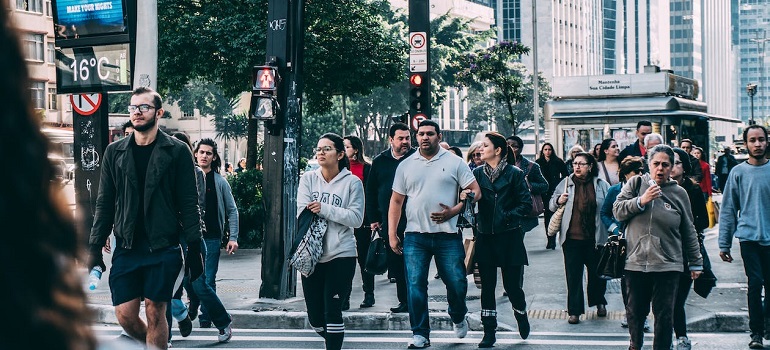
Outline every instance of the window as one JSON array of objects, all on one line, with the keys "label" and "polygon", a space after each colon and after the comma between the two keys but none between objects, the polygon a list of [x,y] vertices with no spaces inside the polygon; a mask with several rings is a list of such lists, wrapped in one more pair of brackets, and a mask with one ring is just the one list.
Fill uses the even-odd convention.
[{"label": "window", "polygon": [[38,13],[43,14],[43,6],[42,4],[43,0],[16,0],[16,9],[19,10],[30,12]]},{"label": "window", "polygon": [[47,62],[52,64],[55,63],[55,46],[53,42],[48,42],[47,45]]},{"label": "window", "polygon": [[31,60],[44,61],[44,36],[41,34],[26,34],[24,37],[24,43],[26,50],[27,56],[26,58]]},{"label": "window", "polygon": [[45,15],[51,17],[52,17],[52,1],[50,0],[45,0]]},{"label": "window", "polygon": [[195,119],[194,116],[194,111],[186,111],[182,110],[182,117],[179,119],[184,120]]},{"label": "window", "polygon": [[45,82],[31,82],[31,97],[34,109],[43,109],[46,107],[45,102],[46,104],[45,93]]},{"label": "window", "polygon": [[49,87],[48,90],[48,109],[51,110],[58,110],[58,98],[55,86],[54,84],[54,87]]}]

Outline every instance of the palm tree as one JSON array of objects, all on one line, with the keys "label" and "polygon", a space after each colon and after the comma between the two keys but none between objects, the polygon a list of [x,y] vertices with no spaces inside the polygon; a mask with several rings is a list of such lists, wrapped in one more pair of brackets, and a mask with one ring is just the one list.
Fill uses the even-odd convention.
[{"label": "palm tree", "polygon": [[[225,141],[224,150],[224,159],[228,160],[228,145],[230,140],[239,140],[247,135],[248,118],[246,113],[235,114],[231,112],[230,114],[214,117],[215,130],[217,131],[216,137]],[[237,99],[232,99],[230,102],[231,111],[235,110],[239,103]]]}]

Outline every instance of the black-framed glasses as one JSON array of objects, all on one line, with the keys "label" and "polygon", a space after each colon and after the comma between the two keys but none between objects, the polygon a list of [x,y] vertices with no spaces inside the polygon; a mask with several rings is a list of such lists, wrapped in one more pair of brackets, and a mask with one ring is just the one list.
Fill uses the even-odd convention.
[{"label": "black-framed glasses", "polygon": [[473,156],[476,158],[481,158],[482,154],[480,153],[475,153]]},{"label": "black-framed glasses", "polygon": [[141,113],[145,113],[151,109],[156,109],[157,107],[151,105],[145,104],[142,104],[138,105],[129,105],[128,108],[129,113],[135,113],[138,109]]},{"label": "black-framed glasses", "polygon": [[333,151],[331,150],[335,150],[335,148],[330,146],[326,146],[322,147],[316,147],[312,149],[314,153],[318,153],[320,152],[327,153]]}]

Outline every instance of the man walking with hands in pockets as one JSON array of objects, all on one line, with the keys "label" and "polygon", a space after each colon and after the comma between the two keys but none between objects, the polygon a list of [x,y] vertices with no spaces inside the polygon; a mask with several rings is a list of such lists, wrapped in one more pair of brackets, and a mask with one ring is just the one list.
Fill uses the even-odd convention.
[{"label": "man walking with hands in pockets", "polygon": [[[413,336],[408,349],[422,349],[430,346],[429,336],[430,331],[427,293],[430,258],[435,257],[437,268],[447,289],[448,312],[454,324],[454,330],[458,338],[464,338],[469,330],[466,318],[467,308],[465,300],[467,289],[462,238],[458,233],[456,216],[464,207],[458,196],[459,191],[467,189],[475,193],[475,201],[481,198],[480,188],[469,168],[461,159],[439,146],[442,136],[438,124],[430,119],[420,122],[416,138],[419,143],[419,151],[411,155],[397,167],[388,215],[388,232],[391,249],[397,254],[403,254],[405,259],[407,282],[407,300]],[[407,207],[407,225],[403,243],[398,238],[397,229],[405,199]]]}]

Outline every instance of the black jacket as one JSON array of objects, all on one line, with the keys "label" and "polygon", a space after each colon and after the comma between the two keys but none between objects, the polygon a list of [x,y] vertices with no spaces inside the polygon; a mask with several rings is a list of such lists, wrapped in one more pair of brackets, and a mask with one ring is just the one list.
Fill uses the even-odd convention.
[{"label": "black jacket", "polygon": [[477,203],[478,207],[478,234],[497,234],[511,231],[522,226],[521,219],[530,212],[532,205],[530,194],[525,181],[523,171],[514,166],[507,165],[494,183],[490,181],[489,177],[484,173],[483,166],[474,169],[473,173],[481,189],[482,197]]},{"label": "black jacket", "polygon": [[561,180],[569,175],[568,169],[566,163],[558,157],[553,156],[549,161],[544,158],[546,157],[541,157],[536,160],[536,163],[540,165],[541,172],[548,183],[549,187],[547,192],[544,196],[544,202],[549,200],[553,194],[556,187],[561,181]]},{"label": "black jacket", "polygon": [[[388,221],[388,212],[396,170],[401,161],[407,158],[416,151],[412,149],[399,159],[393,158],[390,147],[373,159],[366,181],[365,188],[365,205],[366,221],[372,223],[380,222],[385,227]],[[398,232],[403,232],[406,226],[405,213],[406,204],[402,209],[401,221],[399,223]],[[384,228],[383,232],[388,232]]]},{"label": "black jacket", "polygon": [[626,157],[633,156],[643,157],[643,156],[640,149],[640,142],[638,139],[635,142],[625,147],[620,153],[618,157],[618,164],[621,164],[622,162]]},{"label": "black jacket", "polygon": [[[725,153],[717,158],[715,167],[715,171],[717,175],[724,175],[729,174],[733,167],[735,167],[738,163],[734,156],[731,154]],[[722,173],[723,162],[727,162],[728,173]]]},{"label": "black jacket", "polygon": [[144,203],[139,203],[138,182],[131,144],[134,134],[107,146],[101,165],[101,174],[93,226],[90,235],[89,244],[103,246],[111,231],[123,241],[126,249],[132,248],[137,213],[141,206],[145,214],[145,226],[151,249],[158,249],[178,244],[182,241],[190,243],[201,240],[201,222],[198,204],[198,195],[194,165],[191,152],[186,145],[158,130],[156,144],[149,161],[145,182]]}]

